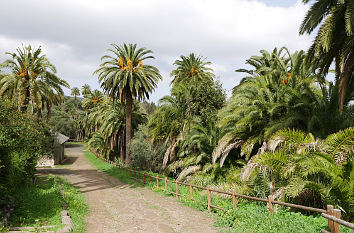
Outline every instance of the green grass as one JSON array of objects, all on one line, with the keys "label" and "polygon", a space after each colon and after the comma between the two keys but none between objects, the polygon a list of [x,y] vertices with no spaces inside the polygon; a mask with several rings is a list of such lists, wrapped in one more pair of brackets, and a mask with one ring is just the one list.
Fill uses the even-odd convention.
[{"label": "green grass", "polygon": [[[55,227],[49,230],[57,230],[65,226],[61,222],[62,203],[64,200],[60,192],[60,188],[57,179],[61,178],[54,176],[48,176],[46,177],[39,177],[35,185],[30,185],[26,187],[21,187],[16,193],[14,197],[15,199],[15,209],[10,218],[9,223],[9,227],[22,227],[27,226],[34,227],[38,227],[46,225],[51,225]],[[81,195],[74,186],[61,179],[62,181],[66,196],[65,201],[68,205],[68,209],[72,218],[74,226],[74,232],[86,232],[84,217],[87,213],[88,209],[88,205]],[[4,231],[8,229],[0,229],[0,231]]]},{"label": "green grass", "polygon": [[87,202],[81,193],[74,186],[63,179],[61,179],[62,181],[65,194],[65,202],[67,203],[69,212],[73,222],[73,231],[71,232],[77,233],[81,233],[86,232],[86,222],[84,218],[88,213],[88,206]]},{"label": "green grass", "polygon": [[108,166],[105,162],[97,158],[90,152],[86,150],[83,151],[83,152],[85,156],[90,162],[92,164],[100,171],[104,172],[114,177],[119,179],[121,181],[128,184],[135,184],[135,181],[131,179],[130,175],[128,173],[124,172],[123,172],[119,169],[113,168],[112,166]]},{"label": "green grass", "polygon": [[66,144],[73,144],[82,145],[86,145],[86,143],[84,142],[69,142]]},{"label": "green grass", "polygon": [[[321,232],[321,229],[327,229],[327,220],[319,215],[313,216],[307,216],[300,213],[290,212],[288,208],[274,207],[278,210],[274,214],[270,214],[264,203],[247,201],[239,198],[236,211],[232,207],[232,203],[230,199],[220,197],[214,194],[212,197],[212,204],[224,208],[224,212],[215,209],[211,210],[216,214],[216,219],[215,226],[220,227],[220,231],[227,232],[239,232],[241,233],[262,232],[266,233],[271,232],[279,232],[283,233],[292,232]],[[136,184],[143,185],[142,183],[138,183],[130,177],[129,173],[109,165],[97,158],[89,151],[84,151],[85,155],[89,160],[97,169],[117,178],[121,181],[130,184]],[[189,200],[189,188],[179,185],[179,193],[187,197],[178,199],[183,204],[202,211],[207,211],[207,196],[205,191],[199,191],[193,188],[193,198],[196,200]],[[156,179],[144,186],[166,196],[175,195],[163,190],[164,182],[160,179],[158,188],[156,184]],[[168,190],[173,192],[177,191],[174,183],[168,183]],[[351,232],[347,227],[341,226],[341,232]],[[155,176],[159,174],[147,173]]]}]

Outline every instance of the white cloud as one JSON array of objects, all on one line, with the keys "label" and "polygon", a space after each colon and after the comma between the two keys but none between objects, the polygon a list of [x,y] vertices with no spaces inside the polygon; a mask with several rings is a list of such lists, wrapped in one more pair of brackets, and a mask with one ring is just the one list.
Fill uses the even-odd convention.
[{"label": "white cloud", "polygon": [[173,63],[181,54],[185,55],[194,52],[208,58],[212,63],[217,77],[219,76],[225,88],[229,89],[238,83],[243,76],[233,71],[238,68],[245,67],[244,63],[247,58],[253,55],[257,55],[261,49],[271,50],[275,47],[287,46],[290,50],[301,49],[306,50],[311,42],[311,38],[307,36],[298,36],[298,30],[304,15],[308,8],[299,1],[288,7],[271,7],[259,1],[233,0],[148,0],[121,1],[111,0],[68,0],[54,1],[36,0],[30,1],[22,0],[14,0],[2,2],[2,8],[7,10],[0,15],[0,21],[4,23],[0,32],[0,59],[4,59],[4,51],[12,51],[23,43],[41,44],[51,61],[56,65],[59,75],[66,80],[73,86],[81,87],[84,83],[88,83],[94,88],[99,88],[96,78],[92,77],[92,73],[98,66],[101,56],[105,54],[110,43],[120,44],[124,42],[136,43],[154,51],[155,60],[150,62],[159,68],[165,79],[152,95],[152,100],[156,101],[164,95],[168,94],[170,78],[169,73],[174,68]]}]

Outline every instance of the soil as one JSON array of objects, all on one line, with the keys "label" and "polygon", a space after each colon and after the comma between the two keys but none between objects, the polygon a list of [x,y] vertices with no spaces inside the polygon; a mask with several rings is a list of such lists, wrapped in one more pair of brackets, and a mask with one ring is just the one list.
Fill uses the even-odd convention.
[{"label": "soil", "polygon": [[152,232],[156,233],[161,232],[217,232],[216,228],[212,226],[214,222],[213,216],[207,213],[203,212],[184,206],[172,197],[164,197],[144,187],[133,187],[122,182],[102,172],[96,170],[90,163],[83,154],[83,147],[79,145],[73,145],[65,149],[68,156],[65,166],[48,169],[39,169],[38,173],[50,173],[58,175],[66,179],[77,187],[84,194],[89,206],[89,213],[86,218],[87,224],[87,232]]}]

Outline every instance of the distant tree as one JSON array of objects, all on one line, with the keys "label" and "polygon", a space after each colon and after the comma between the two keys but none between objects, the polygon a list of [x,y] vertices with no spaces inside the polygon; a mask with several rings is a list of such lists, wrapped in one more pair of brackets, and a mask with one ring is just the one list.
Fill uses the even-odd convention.
[{"label": "distant tree", "polygon": [[71,89],[71,96],[74,96],[75,100],[78,98],[76,97],[80,95],[80,91],[79,88],[75,87]]},{"label": "distant tree", "polygon": [[143,101],[141,104],[143,109],[145,110],[148,115],[150,115],[154,113],[157,107],[155,103],[154,102],[150,102],[150,103],[146,101]]},{"label": "distant tree", "polygon": [[91,87],[87,84],[85,84],[82,86],[81,93],[84,97],[85,96],[91,93]]}]

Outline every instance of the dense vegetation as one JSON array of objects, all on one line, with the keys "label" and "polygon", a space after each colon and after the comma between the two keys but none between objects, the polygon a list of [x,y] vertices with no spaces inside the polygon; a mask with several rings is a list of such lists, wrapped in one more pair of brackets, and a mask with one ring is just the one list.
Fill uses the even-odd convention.
[{"label": "dense vegetation", "polygon": [[[269,211],[264,203],[252,202],[238,198],[237,201],[237,209],[233,209],[232,201],[220,196],[212,195],[212,203],[225,209],[223,210],[212,209],[216,214],[216,220],[215,225],[219,227],[221,231],[230,232],[298,232],[301,227],[301,232],[318,232],[322,229],[327,229],[327,220],[318,215],[316,216],[308,216],[290,211],[286,208],[280,208],[276,207],[276,214],[269,214]],[[163,182],[159,182],[159,189],[154,178],[149,183],[149,179],[145,179],[147,183],[138,182],[133,180],[131,174],[123,169],[116,168],[95,157],[91,152],[85,151],[85,156],[97,169],[117,178],[126,183],[133,185],[137,188],[144,186],[162,194],[168,196],[175,195],[170,192],[176,192],[176,187],[174,183],[168,183],[166,192]],[[207,202],[207,194],[194,188],[193,193],[193,200],[189,199],[190,191],[188,187],[180,185],[179,192],[183,197],[178,199],[182,203],[193,208],[204,211],[208,211]],[[350,229],[342,227],[340,232],[350,232]],[[148,172],[151,175],[162,177],[160,174]]]},{"label": "dense vegetation", "polygon": [[[41,53],[41,48],[33,49],[29,46],[18,49],[16,53],[10,53],[11,59],[1,64],[0,68],[10,69],[11,73],[0,73],[1,116],[0,147],[1,154],[0,163],[1,175],[6,178],[0,181],[0,188],[10,194],[9,183],[26,179],[15,179],[13,176],[32,177],[36,157],[44,152],[50,133],[40,120],[45,115],[49,120],[50,128],[80,140],[87,140],[89,148],[102,156],[126,165],[161,173],[176,179],[262,197],[268,196],[289,202],[322,208],[331,203],[341,209],[343,218],[352,220],[354,216],[354,108],[353,104],[354,96],[354,7],[351,0],[335,1],[316,0],[311,2],[312,6],[305,17],[300,29],[301,34],[314,32],[319,27],[316,38],[308,51],[290,51],[284,47],[269,51],[261,50],[259,55],[252,56],[245,62],[252,68],[235,70],[246,74],[239,84],[235,83],[231,97],[227,98],[222,86],[216,77],[207,58],[193,53],[181,56],[174,63],[174,70],[169,74],[172,78],[170,94],[162,98],[157,105],[145,102],[162,77],[156,67],[149,65],[149,60],[154,58],[151,51],[145,48],[138,48],[136,44],[111,45],[108,55],[101,57],[102,63],[95,72],[103,91],[93,90],[86,83],[81,90],[75,86],[70,92],[74,98],[64,97],[62,87],[68,87],[67,83],[55,75],[55,68]],[[334,80],[330,81],[328,74],[333,65]],[[10,100],[17,105],[10,105],[4,100]],[[36,113],[38,120],[33,120]]]},{"label": "dense vegetation", "polygon": [[[36,180],[36,184],[31,186],[20,188],[22,189],[14,194],[17,201],[17,205],[10,219],[9,227],[30,226],[34,228],[44,226],[54,226],[45,230],[58,230],[64,227],[61,221],[61,213],[63,200],[67,204],[73,223],[73,232],[86,232],[86,224],[84,218],[88,211],[88,206],[86,201],[83,196],[73,185],[68,183],[60,178],[55,176],[50,176],[46,177],[40,177]],[[58,181],[60,179],[65,194],[65,198],[62,197]],[[8,227],[2,228],[0,225],[0,231],[2,232],[8,230]],[[37,229],[36,232],[41,230]]]},{"label": "dense vegetation", "polygon": [[35,167],[37,160],[39,156],[51,153],[50,149],[53,142],[50,136],[49,128],[45,126],[39,121],[28,115],[18,112],[17,107],[7,102],[0,102],[0,178],[0,206],[6,205],[15,191],[24,186],[29,185],[34,177]]},{"label": "dense vegetation", "polygon": [[16,53],[8,53],[11,58],[0,64],[0,69],[4,69],[11,72],[7,73],[0,71],[0,177],[0,209],[7,204],[16,202],[19,198],[13,198],[25,189],[31,190],[35,188],[33,184],[35,169],[38,158],[42,156],[51,156],[54,140],[53,135],[53,130],[47,125],[43,119],[43,113],[46,113],[47,118],[50,118],[52,107],[61,103],[64,99],[64,95],[62,87],[68,87],[67,82],[57,77],[55,68],[43,54],[41,48],[34,49],[30,46],[25,46],[21,48],[18,48]]}]

